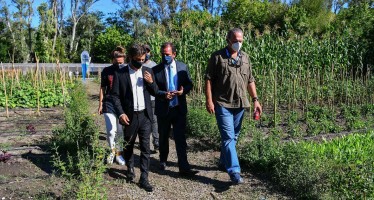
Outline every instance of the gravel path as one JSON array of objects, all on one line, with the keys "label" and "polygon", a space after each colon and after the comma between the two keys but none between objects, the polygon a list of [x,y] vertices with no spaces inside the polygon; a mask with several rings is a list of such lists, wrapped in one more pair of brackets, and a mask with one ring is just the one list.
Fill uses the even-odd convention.
[{"label": "gravel path", "polygon": [[[226,173],[218,170],[216,163],[219,158],[219,152],[211,150],[204,150],[188,149],[188,158],[192,168],[200,172],[194,177],[189,179],[180,177],[178,171],[174,141],[170,140],[169,164],[164,172],[158,170],[158,153],[151,155],[151,160],[149,178],[150,182],[154,187],[154,192],[147,192],[142,189],[135,183],[127,183],[125,179],[125,173],[126,167],[115,164],[111,165],[105,175],[108,199],[258,199],[262,200],[269,199],[287,199],[289,198],[278,192],[274,192],[267,183],[258,179],[250,173],[246,172],[242,174],[245,180],[245,184],[234,186],[230,186],[229,177]],[[95,113],[98,105],[97,96],[99,85],[89,80],[86,84],[88,93],[90,97],[92,107],[91,111]],[[135,181],[137,182],[140,174],[139,165],[139,157],[140,153],[138,148],[135,148],[135,169],[136,177]],[[101,130],[104,137],[104,122],[102,116],[97,116],[102,125]],[[197,146],[193,144],[199,141],[190,139],[188,141],[189,146]],[[102,143],[106,145],[105,141]]]}]

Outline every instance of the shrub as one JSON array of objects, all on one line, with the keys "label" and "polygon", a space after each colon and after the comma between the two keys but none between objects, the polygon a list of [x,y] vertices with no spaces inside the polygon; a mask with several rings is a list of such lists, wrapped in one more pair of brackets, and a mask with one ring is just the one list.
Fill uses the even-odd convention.
[{"label": "shrub", "polygon": [[194,108],[190,107],[188,111],[187,118],[187,134],[193,137],[203,138],[204,139],[210,139],[215,142],[219,143],[220,138],[220,134],[218,128],[214,115],[210,115],[205,109],[198,108]]},{"label": "shrub", "polygon": [[105,199],[106,194],[105,193],[103,177],[103,173],[106,169],[104,162],[105,149],[99,143],[99,129],[88,109],[88,101],[84,86],[79,84],[71,90],[71,100],[65,111],[65,126],[53,131],[54,134],[52,140],[54,146],[53,151],[53,165],[63,177],[68,178],[69,182],[67,185],[65,193],[69,196],[66,197],[71,199],[71,195],[74,195],[76,199]]},{"label": "shrub", "polygon": [[279,138],[271,136],[265,137],[261,134],[256,134],[252,142],[248,143],[247,146],[240,151],[240,159],[248,166],[258,171],[265,173],[284,190],[289,191],[295,198],[310,199],[321,199],[337,197],[344,199],[369,199],[374,198],[374,132],[372,131],[365,134],[354,134],[339,138],[336,138],[330,141],[324,140],[320,142],[310,141],[280,143]]}]

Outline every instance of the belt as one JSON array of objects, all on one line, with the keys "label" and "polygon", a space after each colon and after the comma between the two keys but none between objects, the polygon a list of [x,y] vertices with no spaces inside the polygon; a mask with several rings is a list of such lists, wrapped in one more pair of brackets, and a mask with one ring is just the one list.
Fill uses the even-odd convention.
[{"label": "belt", "polygon": [[140,111],[134,111],[134,114],[139,114],[144,113],[145,109],[144,109]]}]

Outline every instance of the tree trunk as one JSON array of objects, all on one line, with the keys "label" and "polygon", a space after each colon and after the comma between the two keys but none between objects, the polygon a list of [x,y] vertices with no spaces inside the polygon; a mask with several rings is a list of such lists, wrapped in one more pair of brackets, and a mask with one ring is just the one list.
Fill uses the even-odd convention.
[{"label": "tree trunk", "polygon": [[73,23],[72,34],[70,44],[69,53],[71,54],[73,50],[74,46],[75,35],[76,33],[77,21],[74,20]]},{"label": "tree trunk", "polygon": [[54,0],[53,3],[53,16],[55,25],[54,36],[53,40],[52,53],[53,58],[55,58],[55,50],[57,38],[58,32],[58,22],[57,5],[57,0]]}]

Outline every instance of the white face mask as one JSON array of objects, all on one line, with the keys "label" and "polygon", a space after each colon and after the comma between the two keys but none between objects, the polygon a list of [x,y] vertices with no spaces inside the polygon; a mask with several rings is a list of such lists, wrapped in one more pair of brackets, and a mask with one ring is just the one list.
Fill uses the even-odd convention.
[{"label": "white face mask", "polygon": [[242,43],[240,42],[235,42],[237,43],[233,43],[231,46],[231,47],[235,52],[239,52],[240,48],[241,50]]}]

